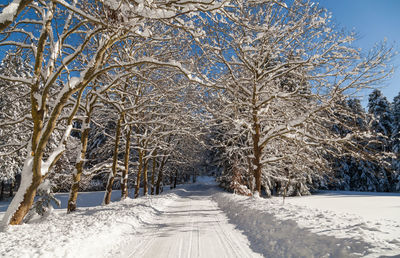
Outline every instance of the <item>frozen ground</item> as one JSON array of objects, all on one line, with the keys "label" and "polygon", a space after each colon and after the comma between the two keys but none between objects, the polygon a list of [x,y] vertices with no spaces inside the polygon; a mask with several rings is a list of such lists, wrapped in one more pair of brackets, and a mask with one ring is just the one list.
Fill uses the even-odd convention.
[{"label": "frozen ground", "polygon": [[[6,232],[0,232],[0,257],[241,257],[340,257],[363,256],[372,257],[400,255],[400,194],[351,193],[347,192],[324,192],[318,195],[298,198],[287,198],[284,206],[281,198],[264,199],[239,196],[223,192],[210,182],[210,178],[200,178],[200,182],[192,185],[185,185],[159,196],[143,197],[135,200],[129,199],[106,206],[97,206],[101,203],[103,192],[81,194],[78,204],[82,207],[75,213],[67,215],[64,209],[54,211],[49,217],[19,226],[13,226]],[[3,202],[0,206],[0,220],[6,207],[7,203]],[[67,195],[62,194],[58,196],[65,204]],[[117,201],[119,194],[117,190],[112,198]]]}]

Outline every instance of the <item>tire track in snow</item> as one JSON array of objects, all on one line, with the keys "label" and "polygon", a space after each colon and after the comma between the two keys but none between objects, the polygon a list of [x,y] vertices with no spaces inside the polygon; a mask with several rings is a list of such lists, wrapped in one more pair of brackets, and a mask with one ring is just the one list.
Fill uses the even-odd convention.
[{"label": "tire track in snow", "polygon": [[[138,234],[144,234],[146,238],[141,241],[139,245],[129,252],[129,257],[202,257],[206,258],[219,257],[262,257],[250,249],[248,239],[232,225],[230,225],[226,217],[218,206],[210,197],[210,192],[207,192],[207,187],[195,185],[185,186],[175,191],[178,196],[155,220],[155,224],[145,228]],[[121,252],[121,257],[128,257],[123,255],[127,252]]]},{"label": "tire track in snow", "polygon": [[[241,249],[237,247],[237,243],[234,241],[232,241],[231,237],[228,235],[221,224],[221,214],[218,214],[217,219],[217,223],[224,237],[231,248],[229,249],[232,250],[234,253],[236,258],[237,257],[245,257],[246,254],[242,254],[240,250]],[[213,201],[211,199],[211,201],[216,208],[218,208],[217,204]]]}]

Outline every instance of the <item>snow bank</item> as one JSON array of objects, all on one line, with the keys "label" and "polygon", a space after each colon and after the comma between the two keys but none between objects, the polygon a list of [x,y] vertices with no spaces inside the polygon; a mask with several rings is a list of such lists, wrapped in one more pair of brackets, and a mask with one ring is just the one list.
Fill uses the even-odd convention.
[{"label": "snow bank", "polygon": [[[398,255],[400,251],[400,208],[398,204],[400,200],[400,195],[386,196],[381,194],[371,193],[367,195],[351,195],[340,191],[336,197],[332,197],[333,193],[315,196],[287,198],[284,206],[281,198],[266,199],[247,197],[226,193],[218,193],[212,197],[235,225],[246,234],[252,244],[252,249],[269,257],[347,257],[351,256],[376,257],[383,255]],[[370,203],[368,209],[363,208],[366,202]],[[386,219],[381,214],[391,214]]]},{"label": "snow bank", "polygon": [[[86,208],[82,208],[71,214],[66,214],[66,210],[54,210],[53,213],[44,219],[40,219],[20,226],[10,226],[7,232],[0,232],[0,257],[103,257],[116,248],[120,248],[127,244],[128,235],[137,230],[142,225],[152,220],[169,202],[173,201],[176,195],[172,193],[164,195],[144,197],[137,199],[128,199],[105,206],[99,206]],[[102,196],[103,192],[99,192],[97,195]],[[93,194],[87,196],[93,197]]]}]

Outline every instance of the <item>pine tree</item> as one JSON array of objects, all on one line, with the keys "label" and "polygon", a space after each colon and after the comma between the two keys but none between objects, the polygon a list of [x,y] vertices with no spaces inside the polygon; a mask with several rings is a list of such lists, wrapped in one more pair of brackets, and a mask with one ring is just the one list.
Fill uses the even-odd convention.
[{"label": "pine tree", "polygon": [[[3,80],[2,76],[15,77],[25,77],[30,75],[32,68],[24,55],[19,50],[14,53],[10,51],[6,53],[0,64],[0,151],[0,180],[11,187],[14,183],[16,175],[20,173],[21,168],[23,164],[24,147],[27,140],[26,132],[29,128],[30,122],[26,119],[20,119],[27,114],[30,106],[28,91],[24,84]],[[14,123],[18,125],[14,127]]]},{"label": "pine tree", "polygon": [[383,138],[385,144],[383,150],[388,151],[390,147],[388,140],[391,136],[392,132],[392,116],[390,108],[390,104],[386,98],[386,97],[382,95],[381,91],[375,89],[369,96],[368,111],[372,116],[370,123],[372,129],[376,132],[381,134],[386,137]]},{"label": "pine tree", "polygon": [[[340,124],[336,124],[333,128],[336,133],[344,135],[351,133],[352,128],[357,128],[360,132],[357,137],[353,139],[353,144],[360,146],[360,150],[371,156],[376,152],[390,151],[390,138],[384,134],[386,128],[388,133],[393,130],[388,127],[388,122],[384,118],[392,117],[389,104],[379,91],[375,91],[370,96],[370,101],[369,105],[371,114],[368,122],[368,116],[363,109],[359,100],[355,99],[350,99],[344,104],[344,108],[351,112],[351,115],[343,115]],[[333,166],[335,170],[335,178],[329,186],[333,189],[361,191],[390,191],[394,189],[393,184],[393,175],[389,165],[390,159],[386,158],[378,162],[366,157],[360,157],[356,154],[352,154],[333,160]]]},{"label": "pine tree", "polygon": [[392,130],[392,146],[393,150],[396,154],[400,154],[400,91],[399,94],[394,98],[392,108],[393,123]]},{"label": "pine tree", "polygon": [[[369,145],[370,147],[382,152],[388,152],[392,151],[391,140],[393,128],[393,118],[391,110],[391,106],[389,102],[385,96],[380,91],[376,89],[369,96],[368,111],[371,116],[369,123],[370,128],[373,132],[377,134],[377,143]],[[384,191],[388,191],[392,190],[394,180],[392,171],[388,166],[384,167],[381,165],[374,164],[373,168],[378,178],[379,186],[378,190]],[[391,162],[388,159],[387,162]]]},{"label": "pine tree", "polygon": [[394,98],[392,106],[393,123],[392,136],[392,149],[396,156],[393,161],[393,167],[395,171],[396,174],[395,185],[394,187],[396,191],[400,191],[400,91],[399,94]]}]

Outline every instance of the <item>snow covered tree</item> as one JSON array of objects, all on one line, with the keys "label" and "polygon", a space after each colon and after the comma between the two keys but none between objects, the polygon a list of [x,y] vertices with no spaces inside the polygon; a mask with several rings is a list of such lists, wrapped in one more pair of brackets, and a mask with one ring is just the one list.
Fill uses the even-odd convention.
[{"label": "snow covered tree", "polygon": [[400,191],[400,93],[393,99],[392,112],[393,118],[392,139],[392,150],[396,156],[393,161],[393,165],[396,175],[395,184],[394,188],[396,191]]},{"label": "snow covered tree", "polygon": [[32,71],[32,68],[27,60],[22,60],[27,57],[23,55],[22,51],[17,51],[13,54],[11,51],[6,53],[0,65],[0,148],[0,181],[7,184],[11,190],[13,188],[16,175],[21,173],[21,168],[23,164],[23,157],[25,154],[25,150],[27,139],[26,131],[31,130],[31,124],[28,118],[29,110],[29,89],[23,84],[18,82],[1,79],[3,77],[29,77]]},{"label": "snow covered tree", "polygon": [[355,153],[345,153],[341,156],[334,157],[332,161],[335,172],[334,177],[328,183],[331,189],[363,191],[390,191],[392,188],[391,172],[389,164],[384,155],[382,159],[374,159],[373,157],[377,152],[379,156],[383,152],[375,146],[383,144],[374,128],[371,128],[367,121],[371,120],[370,115],[366,114],[358,99],[350,99],[347,103],[343,103],[343,108],[347,109],[347,114],[343,115],[340,121],[341,123],[334,124],[333,128],[336,133],[344,136],[352,132],[356,128],[361,133],[354,137],[352,141],[363,155],[358,155]]},{"label": "snow covered tree", "polygon": [[77,155],[75,162],[75,167],[72,174],[72,182],[70,190],[70,193],[68,201],[67,211],[71,212],[76,210],[76,202],[78,194],[79,187],[84,168],[89,137],[91,120],[93,111],[97,100],[97,96],[90,93],[89,92],[82,107],[83,111],[83,117],[81,122],[80,120],[80,133],[79,135],[80,139],[80,143],[79,152]]},{"label": "snow covered tree", "polygon": [[[351,45],[354,40],[353,35],[339,31],[331,21],[328,12],[309,2],[294,1],[288,6],[280,2],[270,1],[231,1],[229,8],[224,8],[225,16],[221,19],[209,17],[203,27],[207,36],[202,42],[202,49],[208,50],[210,58],[208,78],[216,89],[221,89],[220,94],[230,95],[226,99],[238,115],[219,117],[227,123],[231,123],[231,128],[239,128],[233,135],[237,138],[241,136],[245,137],[245,149],[248,153],[245,159],[250,159],[249,172],[255,180],[254,192],[261,192],[263,174],[267,176],[271,173],[268,167],[282,161],[295,160],[296,151],[279,152],[274,150],[286,138],[298,143],[301,148],[305,146],[324,146],[346,144],[352,138],[349,133],[345,138],[334,134],[325,125],[336,119],[334,105],[346,99],[347,95],[371,86],[392,72],[385,64],[391,57],[392,51],[382,46],[375,49],[365,56]],[[318,159],[309,160],[310,167],[324,163],[324,149],[322,148]]]},{"label": "snow covered tree", "polygon": [[[372,131],[372,132],[376,134],[376,143],[370,145],[370,147],[384,153],[390,153],[392,149],[393,119],[391,105],[387,99],[382,94],[379,90],[374,90],[369,96],[368,111],[371,116],[369,120],[369,125]],[[379,165],[375,170],[375,172],[378,176],[378,180],[380,184],[385,186],[380,188],[386,191],[392,190],[393,179],[393,174],[390,167],[385,168]],[[391,160],[391,158],[387,158],[387,161]]]},{"label": "snow covered tree", "polygon": [[[122,37],[124,32],[120,31],[111,32],[105,37],[99,37],[101,31],[106,35],[104,23],[100,22],[101,16],[97,18],[82,11],[77,14],[51,1],[44,1],[36,5],[30,5],[29,9],[21,19],[27,19],[23,24],[17,23],[5,31],[9,36],[23,33],[27,37],[18,41],[5,39],[0,45],[15,46],[27,51],[33,63],[33,74],[28,77],[2,77],[6,80],[14,81],[24,84],[29,88],[30,100],[30,115],[33,125],[27,150],[27,154],[22,171],[22,184],[3,218],[3,225],[12,224],[19,224],[30,208],[37,189],[49,170],[61,156],[65,149],[72,127],[74,117],[79,107],[80,100],[85,89],[104,67],[104,61],[107,49]],[[83,56],[90,44],[99,46],[85,62]],[[49,148],[49,140],[59,135],[55,148]],[[75,1],[72,5],[62,2],[71,9],[78,10]],[[35,29],[39,24],[43,25],[39,30]]]},{"label": "snow covered tree", "polygon": [[[155,21],[162,21],[166,24],[177,23],[174,27],[178,29],[184,26],[176,16],[183,15],[189,15],[194,12],[213,10],[220,7],[221,3],[215,2],[181,3],[147,2],[137,5],[124,1],[110,0],[103,3],[99,1],[70,1],[59,0],[35,2],[27,5],[23,16],[15,18],[18,13],[17,0],[3,9],[1,23],[6,22],[6,28],[2,27],[4,36],[0,46],[9,46],[21,48],[28,53],[33,64],[33,72],[31,77],[2,78],[11,81],[15,81],[27,85],[30,90],[30,97],[31,117],[33,124],[27,154],[22,171],[22,185],[3,219],[3,225],[20,223],[32,204],[37,189],[49,170],[61,156],[65,149],[74,122],[75,116],[80,107],[80,102],[86,90],[98,76],[122,67],[126,68],[142,65],[146,63],[166,63],[171,67],[175,67],[190,76],[190,72],[173,60],[158,60],[150,57],[134,59],[128,62],[114,55],[113,47],[122,47],[117,43],[124,39],[130,38],[135,43],[134,37],[150,38],[153,30],[158,30],[157,26],[152,27]],[[58,135],[58,145],[54,148],[49,148],[49,139]],[[187,29],[191,31],[193,27],[188,25]]]},{"label": "snow covered tree", "polygon": [[374,131],[382,136],[383,145],[379,148],[383,151],[390,151],[390,140],[392,133],[393,127],[392,122],[393,124],[393,119],[390,104],[386,97],[382,95],[381,91],[375,89],[369,96],[368,108],[368,112],[372,115],[370,123],[370,126]]}]

